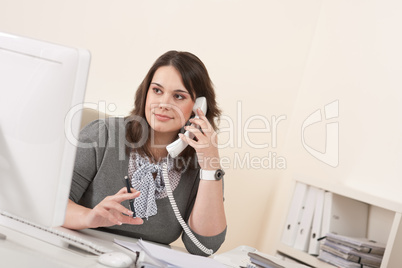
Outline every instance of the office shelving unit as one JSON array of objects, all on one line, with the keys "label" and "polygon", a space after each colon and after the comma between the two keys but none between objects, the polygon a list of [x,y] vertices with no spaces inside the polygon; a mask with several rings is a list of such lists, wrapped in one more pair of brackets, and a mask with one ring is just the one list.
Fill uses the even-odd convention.
[{"label": "office shelving unit", "polygon": [[[397,200],[393,200],[390,196],[378,196],[374,188],[371,191],[369,187],[363,187],[365,190],[339,182],[328,181],[308,178],[297,178],[296,181],[340,195],[349,198],[360,201],[369,205],[369,212],[367,238],[379,241],[386,244],[386,248],[381,266],[381,268],[395,268],[400,267],[402,260],[402,203]],[[278,253],[288,256],[313,267],[325,268],[335,267],[318,259],[318,258],[307,253],[293,248],[284,244],[279,240],[276,248]]]}]

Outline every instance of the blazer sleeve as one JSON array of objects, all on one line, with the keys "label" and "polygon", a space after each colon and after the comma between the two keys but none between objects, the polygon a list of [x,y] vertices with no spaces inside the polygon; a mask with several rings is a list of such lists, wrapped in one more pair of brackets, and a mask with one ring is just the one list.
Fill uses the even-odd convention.
[{"label": "blazer sleeve", "polygon": [[[202,245],[209,249],[212,249],[214,253],[218,250],[225,240],[226,235],[227,227],[220,233],[214,236],[203,236],[196,233],[189,227],[189,228],[194,235]],[[207,256],[207,254],[200,250],[194,243],[187,234],[183,230],[182,240],[186,248],[189,253],[203,256]],[[187,210],[188,212],[186,216],[187,226],[188,224],[188,220],[195,202],[196,197],[198,190],[198,185],[200,180],[199,177],[199,168],[196,175],[196,179],[194,185],[193,185],[191,202],[189,202],[189,207]]]},{"label": "blazer sleeve", "polygon": [[107,130],[104,120],[97,120],[90,123],[81,130],[79,137],[79,142],[77,148],[72,180],[69,198],[77,204],[93,180],[101,164],[107,143],[108,139]]},{"label": "blazer sleeve", "polygon": [[[217,251],[223,243],[225,239],[226,235],[227,227],[219,234],[218,234],[214,236],[202,236],[198,234],[191,230],[191,228],[189,227],[192,232],[199,242],[207,248],[212,249],[214,254]],[[182,237],[182,240],[186,248],[189,253],[204,256],[208,256],[208,255],[199,249],[187,235],[184,231]]]}]

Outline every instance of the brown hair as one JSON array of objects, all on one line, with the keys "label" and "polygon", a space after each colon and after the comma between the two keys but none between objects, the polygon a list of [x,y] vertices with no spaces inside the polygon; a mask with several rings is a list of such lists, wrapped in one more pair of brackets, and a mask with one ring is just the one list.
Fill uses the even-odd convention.
[{"label": "brown hair", "polygon": [[[127,123],[126,134],[126,140],[131,146],[127,148],[127,154],[132,150],[136,151],[141,154],[154,159],[148,144],[136,146],[131,145],[139,143],[143,139],[144,132],[149,139],[149,123],[146,124],[148,129],[144,130],[137,118],[145,118],[145,107],[148,90],[153,77],[157,69],[163,66],[172,66],[178,70],[181,75],[183,84],[190,94],[193,101],[198,97],[204,96],[207,100],[207,112],[206,116],[214,129],[217,130],[217,127],[215,119],[219,119],[221,112],[216,103],[214,87],[207,70],[205,66],[198,57],[188,52],[168,51],[157,59],[150,69],[142,82],[137,89],[135,97],[134,107],[130,114],[126,119]],[[189,145],[180,155],[181,160],[187,161],[181,164],[178,160],[175,166],[181,168],[186,163],[192,163],[193,168],[196,165],[194,156],[195,150]]]}]

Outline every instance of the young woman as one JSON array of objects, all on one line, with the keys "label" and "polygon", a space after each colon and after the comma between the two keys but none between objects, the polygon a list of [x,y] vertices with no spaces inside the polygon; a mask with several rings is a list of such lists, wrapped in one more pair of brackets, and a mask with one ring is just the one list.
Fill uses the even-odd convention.
[{"label": "young woman", "polygon": [[[220,169],[215,120],[221,114],[216,104],[214,90],[206,68],[199,58],[188,52],[169,51],[156,60],[136,92],[135,107],[127,118],[113,118],[95,121],[87,125],[80,133],[80,142],[77,153],[70,196],[64,226],[71,229],[100,228],[106,231],[165,244],[170,244],[180,236],[182,229],[168,200],[162,170],[162,164],[168,162],[168,177],[179,211],[197,239],[207,248],[216,251],[224,241],[226,233],[226,221],[223,202],[223,183],[221,178],[224,173]],[[178,138],[190,144],[175,160],[168,156],[166,146]],[[183,233],[182,239],[188,251],[193,254],[206,255],[189,238],[187,234]],[[199,118],[194,118],[193,108],[196,98],[204,96],[207,101],[207,114],[203,113],[200,109],[196,111]],[[124,179],[127,175],[132,186],[131,193],[127,192]],[[128,205],[129,199],[134,199],[136,218]],[[182,134],[185,129],[194,134],[193,140]],[[188,120],[193,125],[187,125]]]}]

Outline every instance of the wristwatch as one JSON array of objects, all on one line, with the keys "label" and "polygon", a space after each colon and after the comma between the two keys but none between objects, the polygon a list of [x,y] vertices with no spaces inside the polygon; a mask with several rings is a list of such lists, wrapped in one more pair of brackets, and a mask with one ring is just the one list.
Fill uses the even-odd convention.
[{"label": "wristwatch", "polygon": [[221,180],[224,176],[225,172],[221,169],[215,170],[205,170],[201,169],[200,172],[200,179],[202,180],[217,181]]}]

